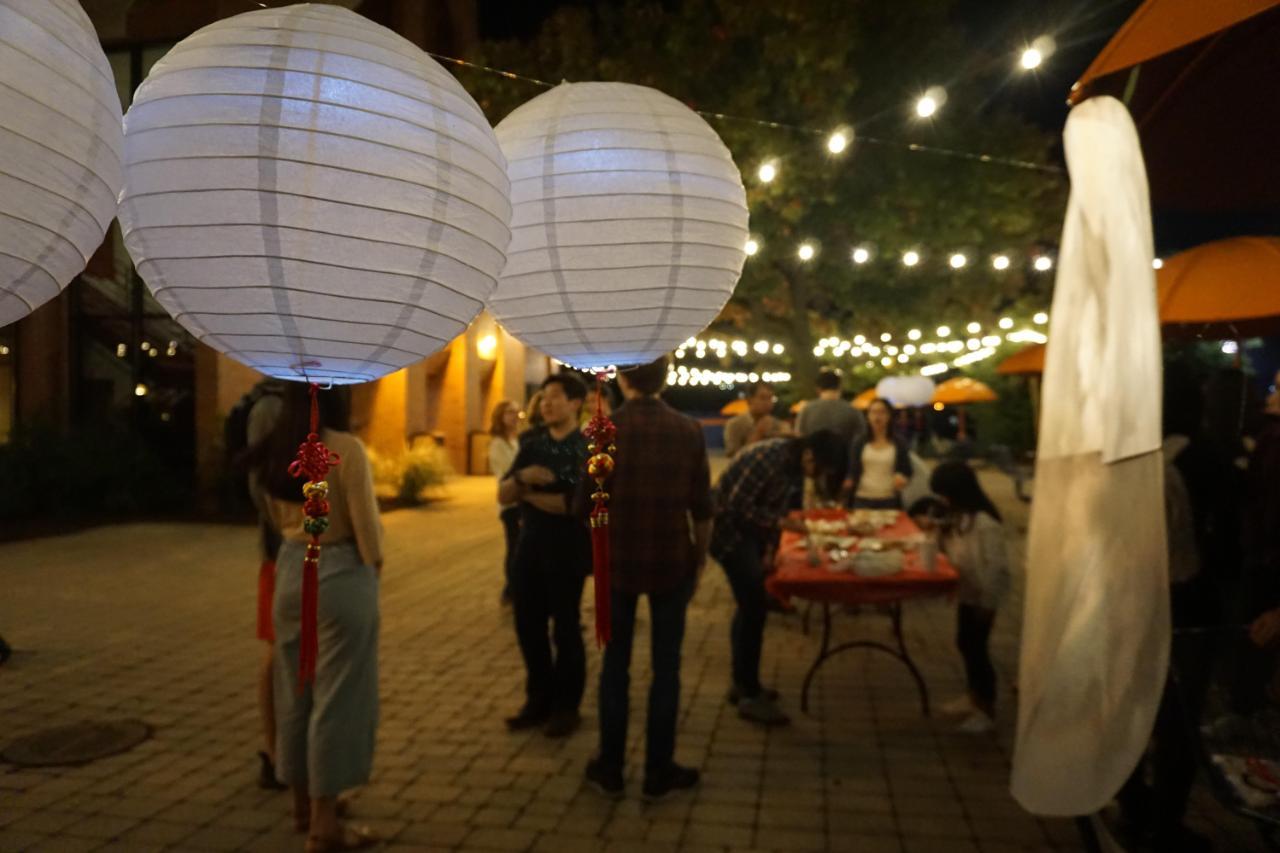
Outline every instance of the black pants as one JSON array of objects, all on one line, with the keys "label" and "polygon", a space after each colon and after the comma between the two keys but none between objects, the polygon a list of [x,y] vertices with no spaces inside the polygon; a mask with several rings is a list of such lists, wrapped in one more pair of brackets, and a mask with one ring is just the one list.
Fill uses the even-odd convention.
[{"label": "black pants", "polygon": [[504,584],[502,594],[504,599],[511,596],[512,580],[520,528],[520,508],[516,506],[501,510],[500,519],[504,528],[506,548],[504,566]]},{"label": "black pants", "polygon": [[[1212,649],[1195,635],[1180,638],[1175,634],[1171,651],[1173,667],[1166,681],[1152,731],[1152,747],[1116,797],[1127,819],[1144,830],[1169,831],[1179,826],[1185,815],[1196,772],[1196,757],[1200,745],[1194,740],[1210,681]],[[1198,578],[1171,586],[1171,621],[1175,631],[1209,625],[1217,621],[1217,605],[1207,583]],[[1150,787],[1145,783],[1148,767],[1153,778]]]},{"label": "black pants", "polygon": [[[648,693],[645,771],[647,777],[653,778],[667,771],[673,763],[679,703],[681,655],[687,608],[695,584],[691,575],[676,588],[648,596],[650,617],[652,682]],[[621,769],[624,765],[629,713],[630,664],[635,630],[635,618],[639,596],[614,588],[611,594],[612,637],[604,652],[599,691],[600,757],[607,765]]]},{"label": "black pants", "polygon": [[989,640],[995,617],[995,611],[968,604],[961,603],[958,608],[957,631],[957,646],[964,660],[968,688],[975,703],[979,708],[989,713],[994,710],[996,695],[996,674],[989,653]]},{"label": "black pants", "polygon": [[[529,709],[539,711],[577,711],[584,693],[586,652],[580,622],[580,602],[585,576],[578,566],[565,566],[565,561],[549,554],[541,560],[526,547],[513,569],[512,588],[515,627],[527,674],[526,695]],[[553,625],[548,639],[548,622]],[[551,639],[556,647],[553,657]]]}]

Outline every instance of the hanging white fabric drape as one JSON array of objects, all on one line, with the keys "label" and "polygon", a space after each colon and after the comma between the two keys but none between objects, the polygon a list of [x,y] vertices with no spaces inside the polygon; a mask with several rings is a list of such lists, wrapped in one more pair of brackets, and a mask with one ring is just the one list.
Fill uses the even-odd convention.
[{"label": "hanging white fabric drape", "polygon": [[1027,584],[1020,668],[1020,707],[1012,779],[1013,796],[1031,813],[1075,816],[1096,811],[1109,801],[1132,772],[1147,744],[1167,673],[1170,633],[1161,446],[1161,351],[1152,259],[1153,247],[1147,180],[1136,130],[1124,106],[1112,98],[1094,98],[1073,109],[1063,132],[1071,187],[1060,250],[1043,387],[1043,404],[1027,563]]}]

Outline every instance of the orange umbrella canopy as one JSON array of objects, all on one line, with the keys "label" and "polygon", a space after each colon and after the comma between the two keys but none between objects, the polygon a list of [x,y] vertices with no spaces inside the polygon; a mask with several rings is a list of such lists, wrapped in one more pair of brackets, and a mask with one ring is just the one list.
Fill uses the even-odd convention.
[{"label": "orange umbrella canopy", "polygon": [[1003,360],[997,367],[997,373],[1001,375],[1023,375],[1042,374],[1044,370],[1046,344],[1031,344]]},{"label": "orange umbrella canopy", "polygon": [[872,387],[857,395],[852,401],[853,407],[862,410],[868,409],[873,401],[877,398],[876,388]]},{"label": "orange umbrella canopy", "polygon": [[748,412],[748,405],[745,399],[740,398],[734,400],[723,406],[719,413],[723,416],[728,417],[744,414]]},{"label": "orange umbrella canopy", "polygon": [[1180,253],[1167,260],[1157,274],[1159,314],[1167,335],[1213,336],[1235,338],[1280,333],[1280,237],[1238,237],[1205,244]]},{"label": "orange umbrella canopy", "polygon": [[1280,201],[1280,160],[1274,153],[1275,128],[1280,122],[1280,100],[1267,95],[1280,72],[1280,0],[1146,0],[1107,44],[1071,90],[1073,104],[1093,95],[1111,95],[1125,101],[1139,131],[1154,209],[1182,214],[1236,213],[1245,215],[1274,210]]},{"label": "orange umbrella canopy", "polygon": [[994,391],[984,383],[968,377],[958,377],[945,381],[938,385],[935,391],[933,402],[945,405],[960,405],[964,404],[995,401],[999,398]]}]

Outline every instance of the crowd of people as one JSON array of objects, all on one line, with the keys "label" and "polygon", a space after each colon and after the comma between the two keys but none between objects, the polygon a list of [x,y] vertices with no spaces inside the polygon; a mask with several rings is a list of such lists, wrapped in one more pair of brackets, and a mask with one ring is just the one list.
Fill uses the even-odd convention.
[{"label": "crowd of people", "polygon": [[[547,377],[525,411],[505,400],[491,414],[489,465],[498,482],[497,508],[506,540],[502,601],[510,605],[524,668],[524,702],[505,722],[511,731],[538,729],[549,738],[570,737],[579,727],[587,673],[579,603],[592,560],[587,516],[594,484],[584,475],[589,448],[581,427],[597,409],[610,413],[618,429],[616,467],[608,484],[612,514],[627,523],[612,525],[611,640],[604,649],[598,693],[599,743],[584,780],[609,797],[622,797],[632,650],[640,597],[648,598],[652,676],[648,694],[643,798],[651,801],[699,784],[699,771],[675,762],[681,659],[687,608],[710,555],[721,565],[735,602],[728,640],[732,663],[725,696],[743,720],[768,727],[789,722],[778,690],[761,682],[761,658],[770,601],[765,585],[781,532],[804,529],[792,510],[819,502],[856,508],[904,510],[938,542],[959,574],[956,643],[966,674],[967,693],[947,706],[970,734],[991,731],[997,704],[996,672],[988,649],[992,628],[1012,583],[1002,516],[968,463],[948,460],[929,473],[894,431],[895,413],[889,401],[875,400],[863,417],[842,398],[840,375],[825,371],[793,427],[773,414],[777,397],[766,382],[751,387],[747,413],[725,424],[727,466],[714,485],[702,426],[665,403],[666,360],[618,372],[622,405],[567,371]],[[299,484],[286,471],[308,426],[309,404],[303,386],[288,385],[259,396],[250,414],[246,463],[262,526],[259,636],[270,645],[260,668],[261,785],[292,789],[295,820],[311,851],[354,849],[373,842],[372,834],[344,825],[342,792],[369,781],[377,720],[378,585],[382,536],[367,455],[348,428],[349,398],[340,389],[319,394],[322,438],[343,460],[330,474],[330,521],[320,561],[319,614],[321,656],[313,685],[297,689],[303,549]],[[1175,628],[1243,618],[1257,648],[1280,642],[1280,496],[1280,392],[1273,390],[1252,443],[1213,445],[1198,391],[1170,376],[1166,415],[1171,586]],[[1191,775],[1184,704],[1175,706],[1171,691],[1153,736],[1154,775],[1140,768],[1120,799],[1143,832],[1182,843],[1189,837],[1180,825]],[[924,476],[931,494],[906,502],[908,485]],[[1231,526],[1242,522],[1246,537],[1233,551]],[[1247,500],[1228,506],[1219,498],[1233,489]],[[1221,565],[1231,557],[1242,567],[1234,576]],[[1231,598],[1230,584],[1247,594]]]}]

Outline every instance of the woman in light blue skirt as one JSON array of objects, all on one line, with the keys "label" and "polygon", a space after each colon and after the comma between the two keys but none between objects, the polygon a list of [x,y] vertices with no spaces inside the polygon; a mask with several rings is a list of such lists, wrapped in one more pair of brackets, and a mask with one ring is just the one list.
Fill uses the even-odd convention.
[{"label": "woman in light blue skirt", "polygon": [[273,672],[277,725],[276,766],[279,779],[293,789],[297,828],[308,832],[307,853],[357,849],[377,841],[368,831],[345,827],[338,815],[338,794],[367,783],[371,774],[379,707],[377,651],[380,619],[378,597],[382,534],[367,456],[361,442],[346,431],[346,397],[337,390],[320,394],[323,442],[342,459],[329,475],[329,530],[322,536],[318,573],[318,657],[314,681],[302,690],[298,681],[303,560],[309,536],[303,531],[301,482],[288,477],[287,466],[309,430],[309,406],[305,386],[290,387],[277,428],[256,452],[265,499],[263,503],[284,540],[277,559],[273,615],[275,635]]}]

